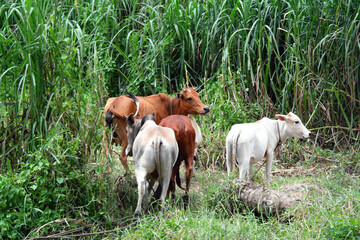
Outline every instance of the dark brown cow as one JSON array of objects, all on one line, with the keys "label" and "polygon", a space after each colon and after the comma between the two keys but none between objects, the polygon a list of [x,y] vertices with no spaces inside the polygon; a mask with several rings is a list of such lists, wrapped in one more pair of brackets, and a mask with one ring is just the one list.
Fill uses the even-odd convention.
[{"label": "dark brown cow", "polygon": [[[183,161],[185,162],[186,170],[186,183],[185,196],[189,196],[188,195],[190,184],[190,180],[193,174],[193,163],[195,147],[195,141],[196,133],[191,121],[188,117],[181,115],[172,115],[165,118],[160,122],[159,126],[167,127],[173,129],[175,134],[176,140],[178,144],[179,150],[179,154],[176,162],[173,168],[169,187],[169,191],[175,193],[175,179],[176,175],[179,176],[179,170],[180,166]],[[181,187],[179,180],[178,182],[179,187]]]},{"label": "dark brown cow", "polygon": [[[123,116],[128,116],[132,113],[137,113],[137,116],[142,117],[148,114],[155,113],[155,117],[157,125],[164,117],[175,114],[180,115],[186,115],[191,114],[195,115],[200,114],[205,114],[209,112],[209,107],[204,105],[201,101],[199,95],[196,91],[196,88],[186,88],[172,97],[162,93],[145,97],[136,97],[139,101],[139,106],[137,106],[135,99],[127,96],[122,96],[108,99],[104,111],[103,118],[104,126],[113,126],[113,136],[114,138],[112,142],[122,146],[120,157],[121,162],[128,174],[129,172],[129,168],[127,162],[127,158],[125,151],[128,143],[126,133],[126,122]],[[104,141],[104,149],[106,154],[108,154],[108,142],[105,130],[103,135]]]}]

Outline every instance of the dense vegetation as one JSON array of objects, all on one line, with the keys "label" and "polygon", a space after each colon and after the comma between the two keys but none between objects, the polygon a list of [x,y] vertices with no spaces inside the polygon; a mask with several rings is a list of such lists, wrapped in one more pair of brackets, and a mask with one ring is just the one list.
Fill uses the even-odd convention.
[{"label": "dense vegetation", "polygon": [[[53,220],[68,219],[71,226],[91,226],[97,229],[112,229],[125,213],[121,212],[114,201],[113,176],[104,174],[108,161],[114,169],[118,162],[115,156],[106,159],[101,153],[102,130],[101,115],[107,97],[122,95],[124,86],[134,94],[145,95],[162,92],[173,94],[186,84],[197,86],[204,102],[210,106],[212,113],[198,118],[205,137],[199,156],[200,166],[224,171],[223,139],[232,124],[250,121],[266,116],[271,117],[277,112],[286,113],[290,111],[296,112],[317,135],[311,146],[312,156],[305,158],[307,164],[315,164],[318,157],[342,159],[336,162],[342,173],[359,174],[360,165],[359,149],[360,121],[360,2],[348,0],[340,1],[327,0],[323,1],[304,0],[186,1],[175,0],[155,1],[116,1],[106,0],[90,1],[74,0],[52,1],[38,0],[2,1],[0,5],[0,222],[0,236],[12,238],[23,238],[40,227],[44,235],[66,228],[66,224],[43,226]],[[177,221],[195,221],[197,226],[206,219],[213,219],[212,211],[189,220],[194,213],[181,213],[166,218],[171,224],[167,227],[176,229]],[[284,155],[289,164],[299,164],[298,159],[305,159],[296,141],[290,143],[291,150]],[[339,219],[344,229],[353,226],[354,232],[358,231],[360,224],[348,218]],[[228,217],[240,229],[248,215],[240,220],[220,214],[215,217],[225,221]],[[337,232],[346,233],[343,229],[332,229],[330,224],[328,237],[336,236]],[[346,199],[360,198],[358,192],[351,190]],[[359,212],[359,203],[353,203],[352,211]],[[206,202],[202,209],[215,204]],[[255,219],[251,223],[260,224]],[[131,228],[122,233],[126,235]]]}]

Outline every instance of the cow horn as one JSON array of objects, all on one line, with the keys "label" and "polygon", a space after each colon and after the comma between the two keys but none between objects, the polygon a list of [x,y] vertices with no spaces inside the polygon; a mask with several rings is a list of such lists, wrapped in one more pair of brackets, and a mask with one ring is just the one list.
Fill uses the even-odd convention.
[{"label": "cow horn", "polygon": [[186,91],[187,86],[185,84],[184,83],[183,90],[185,93]]}]

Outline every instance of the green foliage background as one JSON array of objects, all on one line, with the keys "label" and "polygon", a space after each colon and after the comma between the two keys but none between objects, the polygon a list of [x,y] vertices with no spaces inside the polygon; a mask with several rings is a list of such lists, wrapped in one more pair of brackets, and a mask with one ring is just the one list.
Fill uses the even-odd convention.
[{"label": "green foliage background", "polygon": [[[204,130],[205,144],[211,159],[200,159],[208,166],[222,149],[212,149],[212,144],[224,138],[231,125],[291,111],[296,112],[317,135],[317,142],[322,147],[336,150],[342,148],[349,149],[352,155],[358,154],[360,114],[360,39],[360,2],[351,0],[337,1],[290,0],[198,1],[165,0],[159,1],[112,1],[108,0],[88,1],[74,0],[53,1],[35,0],[9,1],[0,0],[0,13],[0,223],[1,235],[13,238],[24,238],[32,230],[50,221],[61,218],[82,218],[91,221],[104,221],[105,212],[112,197],[110,179],[102,175],[101,154],[102,110],[107,98],[123,94],[123,86],[136,95],[147,95],[162,92],[173,94],[186,84],[198,86],[203,101],[211,107],[211,113],[198,119]],[[222,167],[222,160],[214,163]]]}]

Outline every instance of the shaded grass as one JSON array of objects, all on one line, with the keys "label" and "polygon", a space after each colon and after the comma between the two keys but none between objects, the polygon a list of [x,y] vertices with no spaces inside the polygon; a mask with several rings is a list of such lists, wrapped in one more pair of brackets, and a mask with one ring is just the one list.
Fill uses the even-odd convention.
[{"label": "shaded grass", "polygon": [[[311,182],[315,187],[305,196],[303,201],[288,213],[292,217],[290,221],[279,220],[275,218],[263,219],[256,217],[253,213],[243,210],[237,212],[227,208],[226,203],[234,200],[220,193],[229,192],[229,186],[223,173],[209,170],[205,171],[198,171],[194,180],[201,185],[201,190],[196,192],[192,191],[191,206],[187,211],[175,206],[167,206],[164,213],[149,214],[140,220],[137,225],[120,232],[121,238],[130,239],[136,238],[143,239],[154,238],[159,239],[178,238],[187,239],[205,239],[218,238],[235,239],[241,238],[248,239],[267,239],[271,238],[282,239],[294,238],[305,239],[316,239],[323,238],[330,239],[347,238],[351,239],[359,237],[360,223],[357,218],[360,208],[359,196],[360,192],[359,182],[353,179],[353,176],[335,171],[323,174],[319,168],[319,174],[315,177],[291,178],[287,180],[288,184],[299,182]],[[275,179],[273,186],[279,185]]]},{"label": "shaded grass", "polygon": [[[346,155],[335,154],[340,160],[332,163],[334,167],[329,169],[323,159],[333,154],[326,155],[319,148],[315,152],[320,151],[323,155],[319,156],[316,152],[316,158],[310,163],[310,159],[305,159],[300,162],[294,159],[286,164],[280,162],[272,168],[282,168],[294,162],[298,169],[298,172],[272,176],[271,188],[282,191],[284,187],[293,185],[310,186],[300,190],[303,200],[297,205],[284,214],[282,219],[259,217],[248,211],[241,203],[236,201],[236,194],[232,190],[231,179],[238,176],[233,173],[229,179],[223,167],[216,167],[205,169],[197,164],[192,181],[190,193],[190,204],[188,210],[183,208],[182,196],[183,192],[177,189],[177,197],[174,203],[166,203],[164,213],[151,212],[143,217],[136,225],[118,231],[116,235],[109,235],[108,237],[120,236],[126,239],[146,239],[150,238],[161,239],[175,238],[190,239],[198,238],[205,239],[215,238],[236,239],[240,238],[249,239],[262,239],[266,238],[285,239],[291,238],[306,239],[334,239],[345,238],[352,239],[360,237],[360,223],[357,217],[360,212],[360,190],[359,175],[349,174],[344,167],[348,159]],[[261,169],[255,181],[259,184],[263,184],[263,169]],[[290,148],[299,148],[301,152],[306,147],[296,142]],[[316,168],[308,174],[306,170]]]},{"label": "shaded grass", "polygon": [[[163,212],[151,211],[144,215],[137,223],[133,224],[132,219],[137,200],[137,193],[136,184],[131,181],[125,184],[122,193],[116,186],[116,178],[124,173],[117,158],[113,162],[114,166],[112,175],[103,175],[107,170],[107,166],[102,165],[102,161],[92,163],[87,171],[91,177],[91,182],[100,184],[103,190],[96,193],[90,209],[100,209],[94,217],[78,216],[76,221],[69,226],[53,223],[52,227],[40,232],[42,236],[57,232],[83,226],[93,226],[83,234],[108,231],[112,233],[103,233],[93,236],[89,236],[90,239],[106,238],[115,239],[167,239],[171,238],[178,239],[206,239],[215,238],[236,239],[240,238],[249,239],[262,239],[266,238],[285,239],[291,238],[306,239],[337,239],[342,238],[355,239],[359,237],[360,223],[357,217],[360,213],[360,188],[359,175],[347,173],[346,168],[347,154],[341,155],[337,154],[340,160],[331,164],[335,166],[327,169],[328,164],[320,164],[323,156],[314,159],[310,165],[309,159],[305,159],[301,164],[295,164],[299,171],[294,173],[286,173],[282,175],[274,175],[272,179],[271,188],[282,191],[286,187],[296,185],[309,187],[300,190],[303,201],[285,213],[282,218],[278,219],[274,217],[267,218],[257,216],[243,206],[241,202],[236,201],[238,193],[234,193],[231,181],[237,174],[232,174],[229,179],[224,168],[218,165],[205,169],[200,164],[196,163],[190,191],[190,206],[184,210],[182,197],[184,192],[178,189],[174,202],[165,204]],[[255,179],[256,183],[263,184],[264,169],[261,169]],[[278,162],[272,169],[282,169],[292,163]],[[294,141],[292,148],[302,149],[308,147]],[[121,203],[119,200],[119,194],[124,197]],[[87,212],[86,206],[80,213]],[[307,170],[315,168],[308,174]],[[293,158],[294,163],[299,163]]]}]

